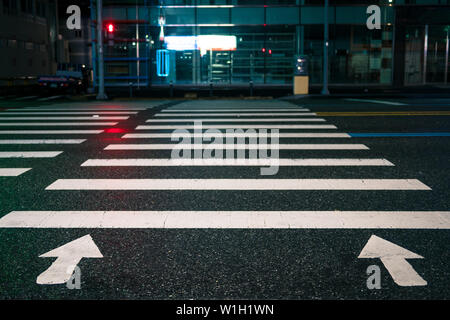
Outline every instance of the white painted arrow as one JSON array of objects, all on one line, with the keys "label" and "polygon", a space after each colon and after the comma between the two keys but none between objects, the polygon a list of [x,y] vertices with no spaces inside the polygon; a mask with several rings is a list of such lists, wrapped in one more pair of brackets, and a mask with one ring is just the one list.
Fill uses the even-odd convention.
[{"label": "white painted arrow", "polygon": [[70,278],[75,269],[75,268],[82,258],[103,258],[103,256],[94,242],[90,235],[86,235],[48,252],[38,256],[42,258],[47,257],[58,257],[49,268],[38,276],[36,282],[39,284],[59,284],[66,283]]},{"label": "white painted arrow", "polygon": [[372,235],[358,257],[359,258],[380,258],[381,261],[386,268],[396,284],[400,286],[426,286],[427,282],[420,276],[406,260],[407,259],[423,259],[423,257],[397,245],[374,235]]}]

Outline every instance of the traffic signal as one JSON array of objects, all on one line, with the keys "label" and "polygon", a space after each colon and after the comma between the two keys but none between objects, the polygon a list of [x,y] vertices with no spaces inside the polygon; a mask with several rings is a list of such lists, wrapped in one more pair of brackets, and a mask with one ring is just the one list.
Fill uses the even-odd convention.
[{"label": "traffic signal", "polygon": [[108,45],[111,46],[114,44],[114,34],[116,30],[116,28],[114,24],[112,23],[107,23],[105,27],[106,31],[106,33],[105,37],[108,41]]},{"label": "traffic signal", "polygon": [[111,23],[110,23],[107,25],[107,29],[108,33],[113,33],[115,29],[114,25]]}]

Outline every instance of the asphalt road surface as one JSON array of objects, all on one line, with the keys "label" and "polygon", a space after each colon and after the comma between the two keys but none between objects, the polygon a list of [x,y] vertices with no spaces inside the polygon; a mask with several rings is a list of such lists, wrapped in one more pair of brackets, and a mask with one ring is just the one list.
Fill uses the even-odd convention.
[{"label": "asphalt road surface", "polygon": [[[0,101],[0,298],[39,299],[121,299],[126,298],[149,299],[449,299],[450,289],[450,99],[311,99],[291,100],[146,100],[102,102]],[[238,154],[230,151],[228,159],[220,159],[206,147],[213,139],[218,148],[231,148],[221,136],[227,128],[253,129],[259,140],[244,140],[260,153],[251,161],[234,159]],[[180,142],[171,140],[174,129],[196,150],[183,153],[183,159],[175,159],[173,149]],[[279,129],[279,156],[261,159],[265,148],[275,148],[275,129]],[[69,289],[64,282],[76,283],[79,275],[80,288]],[[275,174],[262,175],[262,168],[272,167]],[[249,151],[244,151],[245,159],[255,155]],[[202,130],[194,120],[202,120]]]}]

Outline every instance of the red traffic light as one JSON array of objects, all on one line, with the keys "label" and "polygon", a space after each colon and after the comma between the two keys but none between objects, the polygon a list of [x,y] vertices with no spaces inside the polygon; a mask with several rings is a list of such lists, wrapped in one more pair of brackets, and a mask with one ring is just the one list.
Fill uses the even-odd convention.
[{"label": "red traffic light", "polygon": [[114,32],[115,27],[114,26],[114,25],[110,23],[110,24],[107,25],[107,31],[110,33]]}]

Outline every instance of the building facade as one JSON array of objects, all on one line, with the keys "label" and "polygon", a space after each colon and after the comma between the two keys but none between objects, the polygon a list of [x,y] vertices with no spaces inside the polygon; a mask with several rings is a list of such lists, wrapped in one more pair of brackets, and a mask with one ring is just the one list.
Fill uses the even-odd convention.
[{"label": "building facade", "polygon": [[[226,85],[255,84],[292,85],[294,59],[295,55],[305,55],[308,59],[310,84],[322,84],[323,64],[324,0],[103,0],[103,13],[105,32],[105,85],[110,86],[143,86],[177,84],[201,85],[211,83]],[[399,86],[433,84],[448,84],[450,0],[329,0],[329,81],[331,85],[346,85]],[[375,4],[381,8],[381,28],[370,30],[366,24],[368,18],[367,7]],[[167,73],[162,74],[158,71],[157,50],[165,50],[168,57]],[[90,0],[91,20],[96,20],[96,0]],[[96,68],[96,39],[93,37],[93,61]],[[105,30],[110,24],[112,29]]]},{"label": "building facade", "polygon": [[[58,70],[69,71],[84,71],[89,70],[92,61],[91,52],[90,17],[88,7],[90,1],[82,0],[0,0],[0,87],[12,87],[26,85],[33,85],[37,83],[37,78],[41,75],[54,75]],[[81,22],[82,28],[78,30],[68,30],[66,23],[68,16],[66,7],[74,3],[86,9],[82,11]]]},{"label": "building facade", "polygon": [[56,69],[56,53],[54,45],[57,37],[55,8],[53,2],[46,0],[1,0],[0,5],[0,80],[3,82],[26,77],[34,77],[40,74],[52,74]]},{"label": "building facade", "polygon": [[[92,60],[91,39],[92,38],[90,24],[91,24],[89,6],[89,0],[56,0],[58,4],[59,32],[67,47],[67,57],[64,62],[69,64],[74,69],[79,70],[83,68],[90,68]],[[66,22],[71,13],[67,13],[67,8],[74,4],[79,6],[81,10],[80,23],[80,29],[74,29],[72,30],[67,28]]]}]

